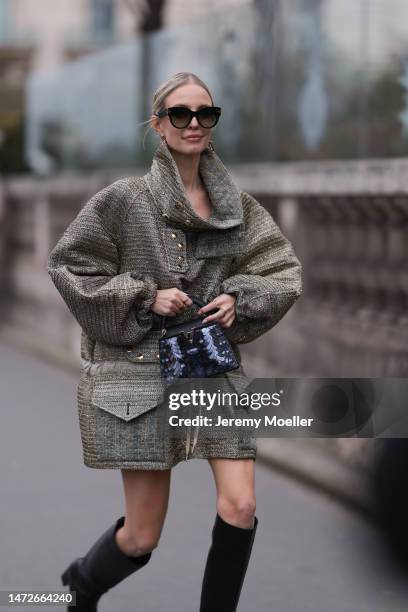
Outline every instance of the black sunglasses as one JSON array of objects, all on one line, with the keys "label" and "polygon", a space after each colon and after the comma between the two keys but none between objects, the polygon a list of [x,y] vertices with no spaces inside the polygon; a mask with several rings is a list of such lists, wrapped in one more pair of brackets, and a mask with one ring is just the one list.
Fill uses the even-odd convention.
[{"label": "black sunglasses", "polygon": [[179,106],[173,106],[154,114],[159,118],[168,115],[171,123],[175,128],[182,129],[189,125],[193,117],[196,117],[200,126],[204,128],[211,128],[216,125],[221,114],[221,107],[212,106],[204,107],[196,111],[193,111],[187,107]]}]

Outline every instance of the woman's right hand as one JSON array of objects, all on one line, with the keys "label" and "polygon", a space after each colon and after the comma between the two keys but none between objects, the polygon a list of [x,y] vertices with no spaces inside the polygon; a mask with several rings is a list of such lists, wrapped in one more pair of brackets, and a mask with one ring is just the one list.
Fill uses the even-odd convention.
[{"label": "woman's right hand", "polygon": [[175,287],[172,288],[157,290],[156,298],[150,309],[155,313],[162,316],[175,316],[180,313],[193,304],[191,299],[185,292]]}]

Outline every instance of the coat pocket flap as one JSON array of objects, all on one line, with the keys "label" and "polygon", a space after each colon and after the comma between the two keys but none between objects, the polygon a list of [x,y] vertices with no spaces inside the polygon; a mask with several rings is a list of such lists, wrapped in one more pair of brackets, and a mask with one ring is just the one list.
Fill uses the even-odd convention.
[{"label": "coat pocket flap", "polygon": [[148,376],[144,375],[143,379],[129,379],[99,380],[95,381],[92,396],[92,404],[126,421],[130,421],[158,405],[162,399],[163,388],[157,384],[157,375],[150,380]]}]

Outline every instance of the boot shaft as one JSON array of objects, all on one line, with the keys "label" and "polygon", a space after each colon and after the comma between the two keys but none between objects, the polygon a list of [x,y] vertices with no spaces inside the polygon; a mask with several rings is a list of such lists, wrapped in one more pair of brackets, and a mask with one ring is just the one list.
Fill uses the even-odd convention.
[{"label": "boot shaft", "polygon": [[254,518],[254,526],[251,530],[237,527],[228,523],[217,513],[212,533],[212,543],[208,555],[203,581],[200,605],[200,612],[235,612],[238,604],[252,549],[258,523],[257,517]]},{"label": "boot shaft", "polygon": [[138,557],[126,555],[118,546],[115,535],[119,528],[124,525],[125,517],[121,516],[115,524],[108,528],[92,546],[84,557],[76,558],[64,572],[61,577],[62,583],[69,586],[71,590],[76,591],[76,606],[68,606],[68,608],[80,612],[97,612],[97,603],[102,594],[148,563],[151,557],[151,552]]}]

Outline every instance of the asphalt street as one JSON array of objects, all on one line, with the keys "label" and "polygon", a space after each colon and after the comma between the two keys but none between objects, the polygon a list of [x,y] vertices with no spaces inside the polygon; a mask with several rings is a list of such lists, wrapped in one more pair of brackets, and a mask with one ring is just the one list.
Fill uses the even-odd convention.
[{"label": "asphalt street", "polygon": [[[83,465],[76,401],[77,377],[3,345],[0,352],[1,413],[2,417],[0,442],[1,504],[0,590],[63,590],[60,580],[61,572],[73,558],[85,553],[98,536],[124,512],[124,503],[121,476],[118,470],[94,470]],[[362,517],[324,496],[258,463],[256,467],[256,482],[258,529],[238,612],[399,612],[408,609],[408,589],[401,578],[391,573],[374,527]],[[99,606],[99,612],[197,612],[202,578],[215,512],[215,488],[211,471],[206,460],[192,459],[173,468],[169,509],[159,545],[152,555],[150,563],[103,596]],[[1,609],[16,609],[9,605]]]}]

